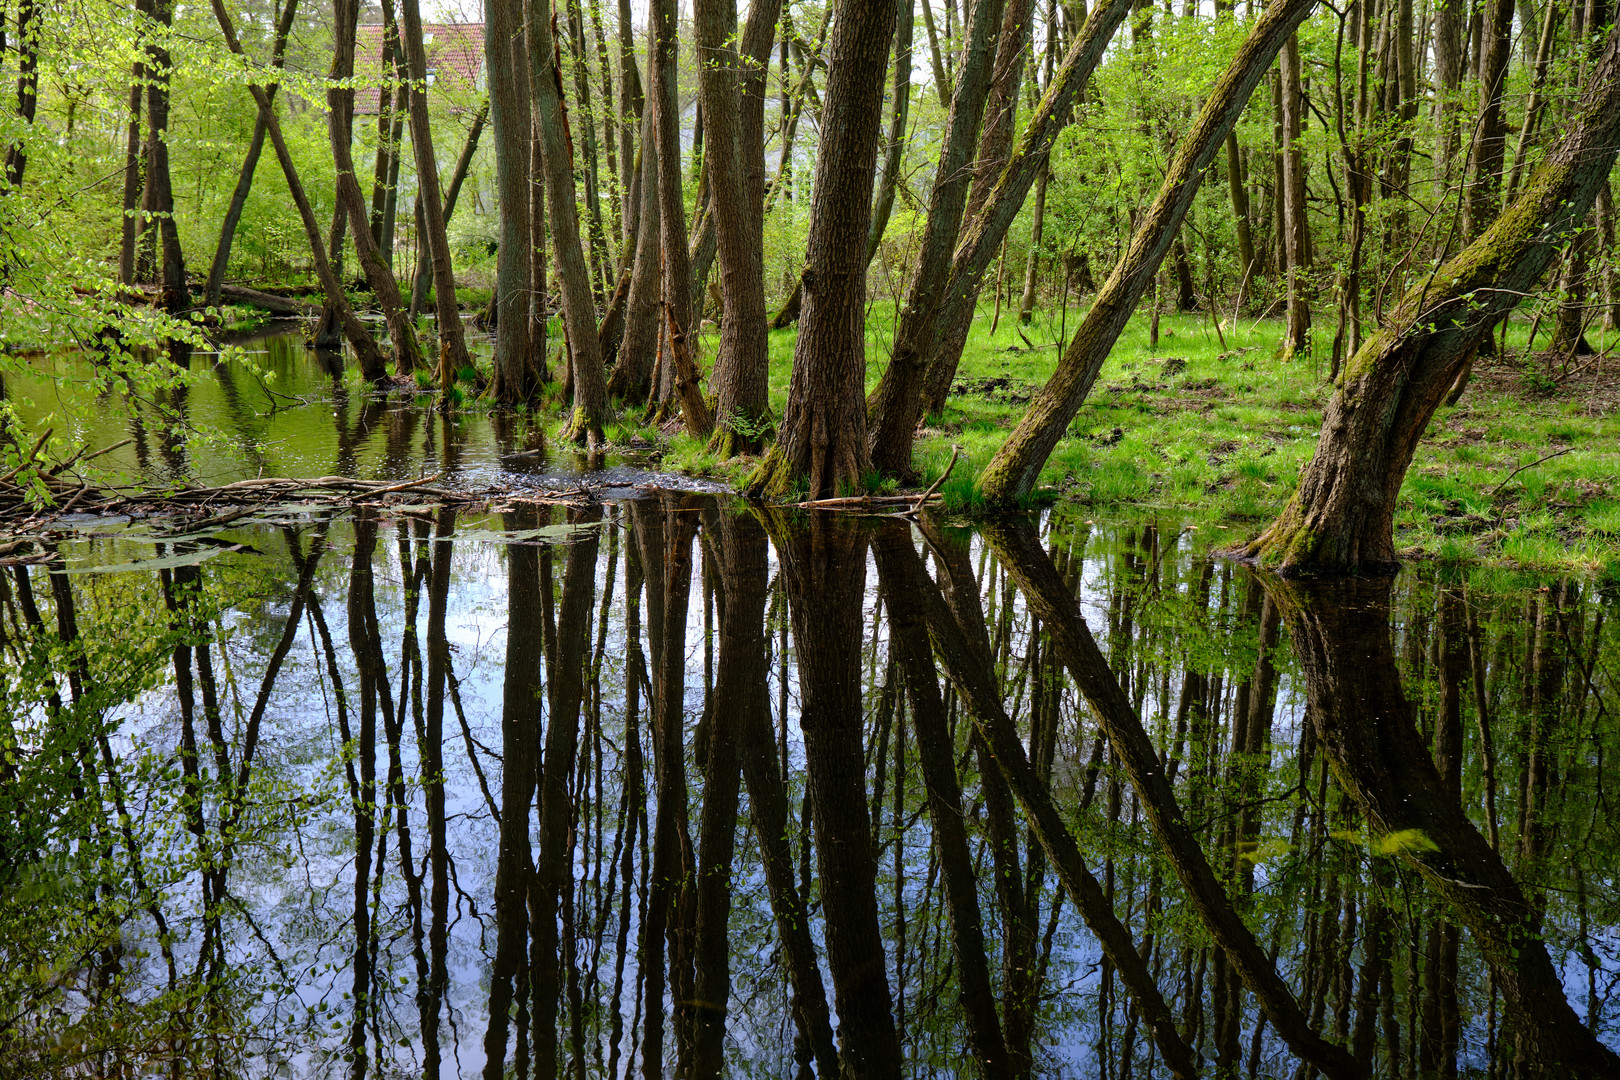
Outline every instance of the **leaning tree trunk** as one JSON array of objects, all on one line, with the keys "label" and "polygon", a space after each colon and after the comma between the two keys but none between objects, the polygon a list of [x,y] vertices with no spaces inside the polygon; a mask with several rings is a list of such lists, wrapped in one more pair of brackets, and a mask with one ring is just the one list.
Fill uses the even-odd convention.
[{"label": "leaning tree trunk", "polygon": [[1276,54],[1313,8],[1315,0],[1279,0],[1268,7],[1244,41],[1190,130],[1183,136],[1153,205],[1145,212],[1129,248],[1101,290],[1059,362],[1057,370],[985,470],[980,481],[986,500],[1005,506],[1026,498],[1033,490],[1039,473],[1086,397],[1112,347],[1149,286],[1177,234],[1207,166],[1221,148]]},{"label": "leaning tree trunk", "polygon": [[[205,291],[205,303],[218,306],[236,230],[244,210],[267,133],[268,125],[266,118],[260,115],[256,119],[254,129],[232,198],[221,227],[219,239],[210,269]],[[276,27],[271,60],[272,69],[283,68],[286,42],[297,10],[297,0],[288,0]],[[278,84],[271,83],[266,90],[267,96],[273,101]]]},{"label": "leaning tree trunk", "polygon": [[533,119],[539,135],[545,179],[547,214],[561,287],[564,325],[574,376],[573,410],[562,437],[577,443],[601,443],[609,408],[596,333],[596,319],[589,271],[580,237],[570,142],[562,99],[560,71],[557,66],[550,0],[530,0],[526,12]]},{"label": "leaning tree trunk", "polygon": [[865,258],[886,65],[896,6],[893,0],[847,0],[833,29],[804,274],[805,299],[784,415],[776,443],[747,483],[753,494],[782,498],[806,483],[812,499],[832,495],[840,488],[863,488],[868,462],[864,401],[865,351]]},{"label": "leaning tree trunk", "polygon": [[874,203],[873,218],[870,224],[867,247],[868,264],[875,257],[889,221],[899,184],[904,151],[906,147],[911,85],[911,72],[913,60],[912,45],[915,20],[913,0],[899,0],[894,44],[893,99],[889,132],[886,140],[882,177]]},{"label": "leaning tree trunk", "polygon": [[[469,174],[473,158],[477,151],[482,132],[489,115],[489,104],[487,96],[482,103],[469,128],[448,185],[444,188],[443,217],[447,229],[457,204],[459,193]],[[425,305],[433,273],[432,263],[419,261],[414,276],[409,309],[412,323]],[[420,231],[423,213],[421,196],[416,199],[416,215]]]},{"label": "leaning tree trunk", "polygon": [[334,51],[327,91],[329,135],[335,161],[337,198],[354,236],[355,250],[367,280],[387,322],[394,351],[395,372],[406,376],[422,364],[419,347],[395,278],[371,234],[368,209],[357,178],[351,149],[354,90],[352,85],[359,9],[359,0],[334,0]]},{"label": "leaning tree trunk", "polygon": [[[440,352],[440,381],[448,393],[452,373],[468,366],[468,356],[456,300],[453,268],[446,230],[446,212],[443,201],[427,105],[426,60],[419,0],[403,0],[403,29],[404,49],[410,81],[404,91],[407,98],[423,223],[432,260]],[[351,224],[356,233],[367,230],[367,222],[362,218],[351,218]],[[483,118],[481,114],[468,141],[473,146]]]},{"label": "leaning tree trunk", "polygon": [[868,400],[868,450],[874,468],[884,474],[905,477],[911,473],[911,443],[917,420],[917,377],[932,349],[945,284],[973,178],[970,164],[990,93],[995,56],[995,31],[1002,19],[1004,0],[979,0],[973,7],[933,186],[918,260],[897,330],[889,366]]},{"label": "leaning tree trunk", "polygon": [[1583,220],[1609,175],[1620,141],[1620,32],[1612,32],[1567,133],[1513,203],[1482,236],[1411,289],[1350,362],[1325,415],[1319,445],[1292,499],[1273,523],[1243,551],[1284,574],[1335,574],[1392,569],[1396,564],[1392,527],[1399,490],[1421,436],[1462,367],[1493,325],[1537,285],[1567,234]]},{"label": "leaning tree trunk", "polygon": [[[268,118],[268,133],[308,240],[317,275],[326,293],[327,304],[335,313],[346,338],[353,349],[363,378],[372,383],[379,383],[387,379],[385,362],[369,331],[351,309],[327,253],[320,229],[266,91],[259,84],[249,83],[249,89],[262,115]],[[244,52],[222,0],[211,0],[211,6],[231,52],[243,57]]]},{"label": "leaning tree trunk", "polygon": [[[949,277],[941,293],[945,296],[977,296],[985,275],[1042,167],[1046,164],[1057,135],[1067,123],[1076,96],[1083,91],[1113,35],[1131,8],[1131,0],[1110,0],[1092,11],[1071,47],[978,215],[968,224],[957,241]],[[907,463],[911,438],[920,410],[942,408],[943,393],[937,405],[925,397],[924,376],[931,354],[936,365],[947,359],[939,348],[932,347],[897,364],[903,355],[898,349],[868,405],[873,406],[880,395],[895,402],[894,409],[883,408],[881,430],[873,434],[872,443],[890,445],[905,440]],[[953,379],[957,360],[949,357],[947,366]],[[936,338],[937,329],[928,329],[929,337]]]},{"label": "leaning tree trunk", "polygon": [[492,395],[502,404],[514,404],[528,399],[537,389],[529,362],[528,288],[531,268],[528,164],[531,127],[528,88],[528,61],[519,14],[511,5],[496,3],[487,10],[485,32],[486,68],[495,155],[499,226],[496,290],[496,333]]}]

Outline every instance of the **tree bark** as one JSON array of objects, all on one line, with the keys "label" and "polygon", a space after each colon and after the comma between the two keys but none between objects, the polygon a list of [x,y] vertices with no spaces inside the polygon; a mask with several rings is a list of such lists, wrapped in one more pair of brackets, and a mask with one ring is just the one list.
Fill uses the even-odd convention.
[{"label": "tree bark", "polygon": [[[125,286],[134,284],[136,277],[136,244],[141,226],[141,216],[137,201],[143,186],[145,157],[140,136],[142,107],[145,96],[145,63],[139,58],[145,53],[138,50],[132,65],[128,104],[125,165],[123,187],[119,282]],[[146,33],[143,20],[150,16],[152,0],[136,0],[135,7],[136,20],[142,34]]]},{"label": "tree bark", "polygon": [[[485,96],[468,130],[448,184],[444,189],[443,218],[447,229],[459,199],[459,193],[467,178],[485,125],[489,116],[489,98]],[[413,322],[425,304],[434,271],[431,261],[418,260],[414,273],[410,306],[410,316]],[[420,230],[424,212],[420,193],[415,200],[418,225]]]},{"label": "tree bark", "polygon": [[607,388],[610,394],[628,402],[644,400],[648,395],[659,330],[659,299],[662,287],[659,252],[660,220],[657,192],[657,153],[651,125],[643,121],[640,147],[635,160],[639,175],[631,190],[633,202],[627,210],[627,220],[636,220],[638,228],[634,241],[634,260],[626,299],[623,331]]},{"label": "tree bark", "polygon": [[1101,290],[1059,362],[1057,370],[979,478],[987,502],[1007,506],[1030,496],[1041,469],[1087,396],[1100,369],[1177,234],[1207,166],[1246,107],[1254,89],[1281,48],[1314,6],[1314,0],[1282,0],[1267,7],[1239,49],[1190,130],[1184,135],[1152,206],[1144,213],[1128,249]]},{"label": "tree bark", "polygon": [[704,108],[708,148],[705,159],[721,280],[722,310],[720,341],[710,380],[716,399],[712,448],[723,457],[759,452],[769,425],[767,315],[764,290],[763,241],[764,111],[765,78],[781,0],[753,0],[739,44],[735,0],[703,0],[695,5],[695,34],[699,55],[699,89]]},{"label": "tree bark", "polygon": [[172,315],[191,308],[185,269],[175,217],[168,144],[172,60],[164,39],[172,26],[173,16],[172,0],[152,0],[151,17],[160,29],[146,44],[148,143],[146,168],[147,206],[156,218],[161,255],[161,307]]},{"label": "tree bark", "polygon": [[1303,127],[1302,116],[1304,102],[1298,35],[1289,38],[1281,51],[1280,64],[1284,145],[1283,154],[1282,216],[1285,232],[1283,247],[1287,257],[1287,311],[1285,333],[1278,357],[1284,362],[1308,355],[1311,347],[1311,311],[1304,274],[1309,265],[1309,229],[1303,154],[1299,142]]},{"label": "tree bark", "polygon": [[544,171],[547,214],[561,288],[564,325],[574,379],[573,409],[561,437],[575,443],[596,445],[604,441],[603,426],[611,415],[596,333],[596,320],[590,275],[580,238],[572,160],[572,142],[564,109],[550,0],[528,0],[525,10],[529,57],[532,116],[539,136],[540,156]]},{"label": "tree bark", "polygon": [[529,357],[534,345],[530,339],[527,307],[531,265],[528,163],[532,127],[529,94],[528,57],[519,10],[508,4],[494,3],[486,10],[485,47],[488,97],[494,147],[499,230],[495,295],[496,330],[493,360],[494,379],[490,394],[505,405],[529,400],[538,389]]},{"label": "tree bark", "polygon": [[1608,177],[1620,137],[1620,34],[1612,33],[1565,136],[1512,204],[1478,240],[1412,287],[1350,362],[1326,411],[1320,441],[1295,494],[1276,520],[1243,550],[1283,574],[1338,574],[1394,568],[1393,518],[1402,481],[1426,426],[1464,365],[1497,320],[1536,287],[1565,237],[1582,221]]},{"label": "tree bark", "polygon": [[395,278],[371,234],[368,211],[358,181],[351,150],[354,91],[352,84],[360,0],[334,0],[334,50],[327,93],[329,134],[336,168],[337,199],[354,236],[355,250],[368,283],[387,321],[397,375],[408,375],[423,364],[420,350]]},{"label": "tree bark", "polygon": [[674,0],[653,0],[650,12],[650,72],[657,154],[659,217],[662,254],[663,318],[668,331],[674,383],[687,429],[694,438],[707,439],[714,425],[699,386],[700,375],[694,357],[695,326],[692,308],[690,255],[687,236],[680,147],[680,118],[677,89],[678,28]]},{"label": "tree bark", "polygon": [[785,410],[777,441],[747,482],[751,493],[780,499],[805,484],[812,499],[863,488],[869,464],[863,396],[865,369],[865,249],[869,228],[883,85],[896,5],[893,0],[848,0],[833,29],[804,277],[805,299]]},{"label": "tree bark", "polygon": [[893,84],[889,131],[885,146],[881,180],[875,199],[867,246],[867,260],[869,264],[877,254],[888,223],[901,179],[901,172],[907,137],[913,58],[912,46],[915,21],[914,0],[898,0],[894,45]]}]

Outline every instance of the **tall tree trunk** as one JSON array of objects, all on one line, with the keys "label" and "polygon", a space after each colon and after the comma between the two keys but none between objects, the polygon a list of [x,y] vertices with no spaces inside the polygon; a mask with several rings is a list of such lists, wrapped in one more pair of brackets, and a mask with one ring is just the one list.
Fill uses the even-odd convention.
[{"label": "tall tree trunk", "polygon": [[898,0],[897,17],[894,43],[893,84],[889,131],[885,146],[881,180],[875,199],[867,246],[868,264],[875,257],[885,233],[901,178],[901,170],[907,137],[913,58],[912,45],[915,20],[914,0]]},{"label": "tall tree trunk", "polygon": [[1311,311],[1304,274],[1309,265],[1309,229],[1304,170],[1304,154],[1298,143],[1303,130],[1302,113],[1304,102],[1298,39],[1296,34],[1283,46],[1280,59],[1283,130],[1285,142],[1283,154],[1282,216],[1285,234],[1283,246],[1287,256],[1287,314],[1285,334],[1280,349],[1280,359],[1286,361],[1308,354],[1310,350]]},{"label": "tall tree trunk", "polygon": [[174,208],[168,141],[172,63],[166,40],[172,27],[173,15],[172,0],[153,0],[151,15],[157,28],[146,44],[148,139],[146,177],[148,206],[156,218],[161,255],[161,305],[168,313],[177,314],[191,307]]},{"label": "tall tree trunk", "polygon": [[974,176],[969,164],[976,145],[982,144],[980,133],[995,74],[996,32],[1003,22],[1004,0],[977,0],[972,9],[943,144],[940,153],[917,265],[900,318],[889,366],[868,400],[868,449],[873,467],[881,473],[905,477],[911,473],[911,443],[917,420],[917,376],[932,351],[944,298],[943,291]]},{"label": "tall tree trunk", "polygon": [[[468,365],[468,356],[456,301],[453,267],[446,230],[446,218],[427,102],[427,68],[419,0],[403,0],[403,40],[409,83],[403,88],[408,104],[425,243],[432,260],[440,351],[439,368],[441,385],[448,391],[454,373]],[[367,220],[351,213],[351,228],[358,234],[367,230]],[[475,124],[475,132],[481,125],[481,120]]]},{"label": "tall tree trunk", "polygon": [[[369,382],[377,383],[387,379],[385,363],[370,334],[349,306],[341,285],[327,256],[327,250],[315,217],[267,94],[260,85],[249,83],[249,89],[262,115],[267,117],[269,134],[309,243],[317,274],[325,291],[327,304],[334,310],[345,337],[355,352],[362,376]],[[231,52],[241,57],[244,52],[222,0],[211,0],[211,6]]]},{"label": "tall tree trunk", "polygon": [[1506,126],[1504,103],[1514,9],[1514,0],[1489,0],[1488,16],[1484,20],[1484,42],[1479,71],[1479,113],[1472,150],[1469,179],[1464,204],[1465,217],[1464,236],[1469,239],[1480,236],[1496,217],[1501,187],[1501,173],[1505,154]]},{"label": "tall tree trunk", "polygon": [[564,324],[574,381],[573,408],[562,437],[578,444],[600,444],[610,412],[596,331],[596,319],[589,271],[580,238],[572,160],[572,142],[563,103],[550,0],[529,0],[525,7],[533,120],[538,132],[544,173],[547,214],[561,287]]},{"label": "tall tree trunk", "polygon": [[635,160],[639,175],[631,190],[634,201],[627,210],[627,220],[636,220],[638,228],[634,241],[634,260],[626,298],[623,331],[608,384],[608,392],[628,402],[644,400],[648,395],[659,330],[659,298],[661,293],[660,220],[657,192],[657,152],[651,126],[643,121],[641,141]]},{"label": "tall tree trunk", "polygon": [[[141,57],[145,55],[143,49],[137,51],[132,67],[128,101],[125,166],[123,181],[122,217],[119,282],[124,285],[132,285],[136,279],[136,244],[142,224],[138,203],[144,180],[145,158],[141,135],[141,117],[145,93],[146,67]],[[149,33],[144,21],[150,16],[152,0],[136,0],[135,9],[138,37]]]},{"label": "tall tree trunk", "polygon": [[[680,148],[680,115],[677,90],[678,27],[674,0],[653,0],[649,22],[651,37],[649,70],[652,87],[662,259],[663,321],[668,333],[673,381],[688,432],[697,439],[707,439],[714,425],[701,391],[695,357],[696,326],[692,309],[690,252],[688,246]],[[694,139],[694,155],[699,149]]]},{"label": "tall tree trunk", "polygon": [[777,441],[747,482],[753,494],[782,498],[806,483],[812,499],[863,487],[869,463],[863,395],[865,368],[865,249],[869,228],[883,85],[896,5],[894,0],[848,0],[833,30],[806,257],[805,299],[785,410]]},{"label": "tall tree trunk", "polygon": [[374,161],[370,219],[372,236],[392,266],[391,242],[385,242],[384,218],[388,202],[388,189],[391,182],[390,167],[398,152],[397,142],[393,137],[396,118],[401,114],[394,90],[404,76],[399,33],[392,0],[384,0],[380,5],[383,20],[382,63],[384,81],[379,90],[376,130],[377,148]]},{"label": "tall tree trunk", "polygon": [[498,2],[487,9],[485,29],[485,66],[494,149],[499,230],[495,297],[496,317],[492,395],[504,405],[529,400],[538,389],[529,355],[534,346],[529,335],[528,294],[531,265],[528,162],[532,128],[529,95],[528,56],[519,9]]},{"label": "tall tree trunk", "polygon": [[700,57],[699,90],[705,108],[708,148],[705,161],[710,192],[709,203],[721,272],[722,315],[720,341],[710,381],[717,402],[712,448],[724,458],[760,450],[769,421],[767,316],[764,291],[763,242],[764,112],[765,77],[781,0],[753,0],[739,44],[735,0],[703,0],[695,6],[695,36]]},{"label": "tall tree trunk", "polygon": [[1129,248],[1105,284],[1061,358],[1057,370],[982,474],[979,485],[988,501],[1006,506],[1029,496],[1043,466],[1086,397],[1097,374],[1177,234],[1206,167],[1224,142],[1280,48],[1311,10],[1314,0],[1282,0],[1267,7],[1219,80],[1192,128],[1183,137],[1152,206],[1143,214]]},{"label": "tall tree trunk", "polygon": [[1419,440],[1464,363],[1498,319],[1538,284],[1564,238],[1584,219],[1613,164],[1620,133],[1620,33],[1612,33],[1566,134],[1515,201],[1479,239],[1412,288],[1352,360],[1325,414],[1321,439],[1295,494],[1276,520],[1244,550],[1285,574],[1333,574],[1393,567],[1396,563],[1392,529],[1398,492]]},{"label": "tall tree trunk", "polygon": [[[485,97],[473,118],[447,185],[444,190],[443,215],[446,230],[455,210],[461,189],[470,171],[473,158],[477,150],[481,135],[489,116],[489,99]],[[413,322],[426,304],[427,293],[433,278],[434,268],[430,260],[418,260],[414,273],[409,313]],[[425,212],[420,191],[415,201],[415,212],[419,233],[423,230]]]},{"label": "tall tree trunk", "polygon": [[423,364],[419,347],[395,278],[371,234],[368,211],[358,181],[351,149],[354,94],[352,83],[360,0],[334,0],[334,51],[327,90],[329,135],[336,167],[337,199],[354,236],[355,250],[368,283],[387,321],[397,374],[408,375]]}]

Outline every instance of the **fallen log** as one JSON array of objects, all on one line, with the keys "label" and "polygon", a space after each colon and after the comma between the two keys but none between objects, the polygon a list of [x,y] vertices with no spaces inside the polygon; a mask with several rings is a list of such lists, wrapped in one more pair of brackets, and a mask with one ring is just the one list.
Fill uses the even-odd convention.
[{"label": "fallen log", "polygon": [[258,307],[274,314],[292,316],[321,315],[320,305],[305,301],[263,292],[238,285],[226,284],[221,286],[221,295],[232,300]]}]

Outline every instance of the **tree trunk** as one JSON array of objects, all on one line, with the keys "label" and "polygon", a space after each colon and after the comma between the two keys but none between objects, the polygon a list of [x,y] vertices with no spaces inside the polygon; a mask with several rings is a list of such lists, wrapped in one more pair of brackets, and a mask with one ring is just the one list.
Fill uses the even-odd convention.
[{"label": "tree trunk", "polygon": [[1483,20],[1485,36],[1479,71],[1479,113],[1472,150],[1470,172],[1464,204],[1465,216],[1464,234],[1469,240],[1482,234],[1496,215],[1499,199],[1502,167],[1505,154],[1506,128],[1504,98],[1515,0],[1490,0],[1489,15]]},{"label": "tree trunk", "polygon": [[738,52],[735,0],[703,0],[695,6],[695,38],[703,62],[699,68],[700,97],[704,104],[708,146],[705,164],[710,192],[709,213],[713,222],[721,274],[722,315],[720,341],[710,380],[716,401],[715,429],[711,447],[723,457],[759,452],[769,423],[767,314],[764,291],[763,242],[764,111],[765,78],[781,0],[756,0],[751,5]]},{"label": "tree trunk", "polygon": [[868,402],[868,446],[873,468],[884,474],[907,477],[911,474],[911,443],[917,420],[917,377],[932,350],[943,300],[942,288],[950,272],[950,264],[974,176],[970,164],[992,89],[996,55],[995,31],[1002,25],[1003,0],[978,0],[973,6],[951,105],[945,142],[941,149],[918,261],[895,337],[890,363]]},{"label": "tree trunk", "polygon": [[805,299],[785,410],[777,442],[747,482],[754,494],[782,498],[806,483],[812,499],[863,488],[869,463],[863,395],[865,368],[865,245],[868,238],[883,85],[896,5],[893,0],[848,0],[833,30],[806,257]]},{"label": "tree trunk", "polygon": [[867,259],[869,264],[877,253],[887,226],[901,178],[901,171],[907,136],[913,58],[912,45],[915,21],[914,0],[898,0],[894,46],[893,86],[890,127],[886,142],[881,181],[875,199],[867,246]]},{"label": "tree trunk", "polygon": [[[654,131],[657,153],[659,217],[662,254],[663,315],[670,337],[672,372],[686,427],[693,438],[706,439],[714,426],[699,386],[700,375],[694,358],[695,326],[692,308],[690,255],[687,236],[680,148],[680,115],[677,90],[678,27],[674,0],[653,0],[649,22],[652,35],[649,66],[653,97]],[[694,138],[694,155],[699,150]]]},{"label": "tree trunk", "polygon": [[659,301],[662,285],[659,253],[660,219],[657,192],[657,152],[651,125],[643,121],[641,143],[635,159],[639,176],[630,189],[634,202],[626,209],[627,220],[636,220],[638,227],[634,243],[634,260],[626,299],[623,332],[607,389],[609,393],[627,402],[645,400],[648,395],[659,330]]},{"label": "tree trunk", "polygon": [[572,159],[572,144],[563,103],[550,0],[530,0],[525,7],[533,117],[539,135],[540,155],[544,170],[547,214],[561,287],[564,326],[574,374],[573,410],[561,436],[572,442],[595,445],[604,441],[603,426],[611,415],[596,334],[596,319],[589,271],[580,238]]},{"label": "tree trunk", "polygon": [[377,147],[374,160],[370,218],[372,236],[392,267],[391,237],[385,235],[384,221],[388,206],[391,164],[398,156],[395,119],[401,114],[394,91],[404,76],[398,29],[392,0],[384,0],[380,5],[383,21],[382,65],[384,80],[379,90],[376,130]]},{"label": "tree trunk", "polygon": [[[444,191],[443,214],[446,230],[455,210],[461,189],[468,175],[484,127],[489,117],[489,99],[485,96],[469,128],[449,182]],[[415,268],[409,312],[413,323],[425,304],[434,269],[430,261],[419,260]],[[424,212],[420,191],[416,200],[416,214],[420,231]]]},{"label": "tree trunk", "polygon": [[[1521,888],[1463,811],[1414,727],[1412,711],[1401,688],[1390,635],[1391,579],[1353,578],[1327,585],[1268,578],[1265,586],[1283,608],[1305,680],[1309,715],[1337,781],[1354,799],[1378,836],[1416,838],[1394,848],[1466,927],[1490,966],[1493,987],[1501,992],[1513,1019],[1518,1055],[1538,1075],[1578,1078],[1610,1077],[1620,1073],[1620,1057],[1580,1021],[1566,996],[1563,980],[1537,930],[1539,916]],[[1517,217],[1518,204],[1503,217]]]},{"label": "tree trunk", "polygon": [[146,44],[146,65],[149,81],[147,89],[148,141],[146,173],[148,207],[156,218],[161,254],[161,307],[171,314],[177,314],[191,307],[174,208],[168,145],[172,60],[162,39],[172,25],[172,0],[153,0],[152,19],[163,29]]},{"label": "tree trunk", "polygon": [[1246,546],[1245,553],[1287,574],[1333,574],[1390,569],[1396,565],[1392,528],[1398,492],[1419,440],[1462,366],[1498,319],[1535,288],[1565,237],[1584,219],[1613,164],[1620,133],[1620,34],[1612,33],[1568,131],[1516,200],[1479,239],[1412,288],[1352,360],[1326,412],[1320,442],[1293,498],[1267,530]]},{"label": "tree trunk", "polygon": [[[455,372],[467,366],[469,361],[456,300],[453,267],[446,230],[447,213],[443,201],[427,103],[427,68],[419,0],[403,0],[403,23],[402,32],[409,83],[405,91],[409,109],[413,150],[417,172],[418,196],[421,202],[425,241],[432,260],[440,353],[439,360],[440,382],[447,392]],[[358,234],[368,230],[365,218],[351,213],[351,228]],[[468,141],[471,148],[482,125],[482,112]]]},{"label": "tree trunk", "polygon": [[1304,156],[1299,144],[1303,126],[1301,115],[1304,103],[1298,38],[1296,34],[1283,46],[1280,59],[1283,132],[1285,142],[1283,153],[1282,216],[1285,234],[1283,246],[1287,255],[1287,314],[1285,334],[1279,352],[1279,359],[1285,362],[1309,354],[1311,346],[1311,311],[1304,274],[1309,265],[1308,246],[1309,227],[1304,170]]},{"label": "tree trunk", "polygon": [[1006,506],[1030,496],[1046,461],[1084,401],[1101,366],[1153,278],[1180,227],[1206,167],[1224,142],[1280,48],[1311,10],[1314,0],[1281,0],[1267,8],[1239,49],[1190,130],[1183,136],[1153,205],[1145,212],[1126,253],[1100,291],[1079,330],[1065,350],[1056,371],[982,474],[979,483],[987,501]]},{"label": "tree trunk", "polygon": [[486,79],[494,149],[499,226],[495,296],[496,316],[492,395],[499,402],[510,405],[530,399],[539,388],[530,365],[531,349],[527,308],[531,266],[528,161],[532,127],[528,83],[528,58],[519,11],[510,5],[496,3],[487,9],[485,31]]},{"label": "tree trunk", "polygon": [[[217,306],[221,301],[221,289],[228,266],[236,229],[245,208],[267,133],[268,123],[266,118],[259,115],[256,119],[252,136],[231,201],[221,226],[219,238],[205,288],[205,303]],[[297,9],[297,0],[288,0],[276,25],[270,67],[277,69],[283,68],[286,42],[291,30]],[[269,84],[266,88],[266,95],[273,103],[278,84]]]},{"label": "tree trunk", "polygon": [[[145,96],[145,64],[140,58],[144,53],[138,50],[132,66],[128,103],[125,164],[123,187],[119,282],[127,287],[136,281],[136,243],[142,225],[138,202],[144,179],[144,151],[141,140],[141,123],[142,107]],[[137,25],[150,15],[152,0],[136,0],[135,9]],[[145,33],[143,25],[139,33]]]},{"label": "tree trunk", "polygon": [[[986,214],[993,189],[1008,162],[1013,145],[1018,94],[1032,30],[1034,0],[1007,0],[1001,23],[989,100],[986,107],[967,210],[967,221],[975,223]],[[955,361],[951,362],[948,376],[945,367],[935,361],[939,357],[959,358],[970,332],[978,298],[976,289],[971,296],[946,289],[938,316],[937,346],[925,360],[927,367],[925,401],[931,414],[941,409],[955,374]]]},{"label": "tree trunk", "polygon": [[[320,228],[299,177],[267,94],[259,85],[250,83],[249,87],[262,116],[267,117],[268,131],[309,243],[317,274],[326,293],[327,304],[334,310],[345,336],[354,350],[362,376],[369,382],[378,383],[387,379],[386,365],[369,332],[350,309],[341,285],[328,259]],[[230,50],[239,56],[244,54],[232,22],[221,0],[211,0],[211,6]]]}]

